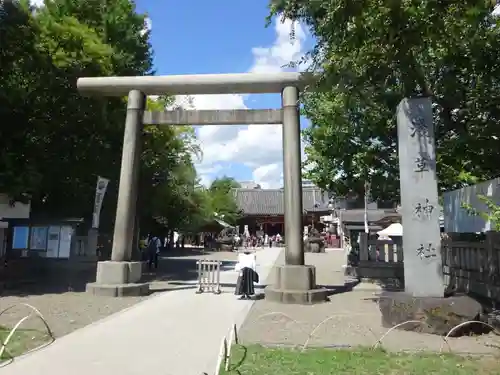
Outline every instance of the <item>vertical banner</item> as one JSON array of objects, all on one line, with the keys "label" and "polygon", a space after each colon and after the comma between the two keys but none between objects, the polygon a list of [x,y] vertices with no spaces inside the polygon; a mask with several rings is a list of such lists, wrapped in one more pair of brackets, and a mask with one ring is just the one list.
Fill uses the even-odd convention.
[{"label": "vertical banner", "polygon": [[367,213],[368,207],[368,202],[370,194],[370,184],[367,182],[365,182],[365,186],[364,205],[364,229],[365,233],[369,234],[368,215],[368,211]]},{"label": "vertical banner", "polygon": [[109,180],[105,178],[99,176],[97,181],[95,198],[94,207],[93,213],[92,228],[96,229],[99,228],[99,222],[103,199],[108,186]]}]

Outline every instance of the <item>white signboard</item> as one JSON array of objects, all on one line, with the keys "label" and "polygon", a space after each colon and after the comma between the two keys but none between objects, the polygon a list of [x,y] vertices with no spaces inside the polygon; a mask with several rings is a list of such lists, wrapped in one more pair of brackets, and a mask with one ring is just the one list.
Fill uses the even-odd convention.
[{"label": "white signboard", "polygon": [[48,229],[47,249],[46,256],[48,258],[57,258],[59,254],[60,235],[61,227],[59,226],[50,226]]},{"label": "white signboard", "polygon": [[61,226],[60,237],[59,252],[58,257],[61,258],[69,258],[71,253],[71,243],[73,232],[73,228],[70,226],[63,226],[62,228]]}]

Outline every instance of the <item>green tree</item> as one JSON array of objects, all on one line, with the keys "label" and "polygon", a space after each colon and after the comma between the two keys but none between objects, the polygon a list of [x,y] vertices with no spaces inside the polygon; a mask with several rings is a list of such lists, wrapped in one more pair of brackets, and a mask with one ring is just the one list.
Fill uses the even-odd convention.
[{"label": "green tree", "polygon": [[486,210],[479,210],[473,207],[469,204],[463,204],[462,207],[472,216],[478,216],[486,222],[490,222],[492,224],[494,231],[500,231],[500,206],[492,199],[484,195],[477,195],[479,201],[485,206]]},{"label": "green tree", "polygon": [[[144,147],[142,155],[141,184],[141,196],[149,198],[145,201],[145,214],[172,230],[181,230],[189,228],[193,225],[192,217],[197,215],[197,208],[200,203],[197,193],[198,181],[196,171],[193,164],[193,160],[200,152],[196,137],[193,128],[188,126],[147,126],[144,131]],[[148,110],[159,111],[172,104],[172,99],[168,97],[161,97],[155,100],[148,100]]]},{"label": "green tree", "polygon": [[[55,73],[59,78],[47,89],[51,103],[45,109],[50,116],[50,129],[43,167],[43,180],[33,206],[36,211],[64,216],[77,214],[88,218],[91,212],[96,178],[99,174],[111,179],[111,183],[103,210],[103,225],[112,225],[117,194],[125,113],[124,99],[106,99],[84,98],[75,91],[75,83],[78,77],[102,75],[150,74],[152,65],[148,33],[143,33],[144,15],[135,14],[134,4],[127,0],[109,3],[83,0],[72,1],[54,0],[35,12],[33,19],[41,29],[39,46],[51,58]],[[71,202],[71,205],[61,205],[61,201]]]},{"label": "green tree", "polygon": [[39,150],[36,146],[37,133],[44,130],[35,128],[33,122],[40,98],[36,95],[28,95],[40,89],[46,76],[45,74],[48,64],[47,58],[37,50],[36,41],[37,30],[28,13],[16,3],[3,1],[0,5],[0,70],[0,183],[0,191],[9,194],[12,198],[21,200],[29,199],[29,194],[39,184],[42,177],[36,166],[36,156]]},{"label": "green tree", "polygon": [[477,180],[489,179],[499,174],[500,170],[495,160],[498,153],[495,146],[500,133],[499,81],[500,31],[498,18],[491,16],[495,1],[473,1],[453,2],[429,0],[386,0],[345,2],[340,0],[301,1],[297,0],[277,0],[271,2],[271,16],[279,15],[302,21],[311,31],[317,42],[309,55],[313,63],[310,69],[320,76],[319,84],[303,95],[304,112],[313,125],[305,131],[308,158],[309,178],[322,187],[344,196],[351,188],[361,195],[364,179],[372,180],[372,194],[374,198],[397,199],[399,195],[397,144],[395,113],[397,105],[403,97],[431,96],[434,104],[434,119],[436,130],[438,178],[441,191],[457,188]]},{"label": "green tree", "polygon": [[234,225],[240,216],[240,214],[233,191],[234,188],[239,188],[242,186],[231,177],[223,176],[225,177],[218,178],[213,181],[208,189],[211,210],[217,217],[221,218],[228,223]]},{"label": "green tree", "polygon": [[135,2],[130,0],[77,0],[73,1],[61,0],[51,0],[38,13],[46,15],[53,20],[62,20],[69,16],[73,17],[96,32],[102,42],[112,46],[114,51],[112,58],[113,64],[113,74],[120,75],[144,75],[152,73],[152,52],[149,40],[150,34],[145,28],[146,15],[137,13],[135,7]]},{"label": "green tree", "polygon": [[[76,78],[84,76],[119,75],[146,75],[152,73],[152,53],[149,42],[149,33],[144,31],[145,15],[137,14],[132,1],[54,0],[34,12],[27,2],[2,2],[0,6],[0,40],[3,47],[0,51],[0,120],[1,126],[0,147],[0,190],[16,198],[32,199],[33,215],[90,217],[94,197],[96,177],[100,175],[109,178],[111,182],[104,203],[101,222],[104,231],[111,229],[114,220],[121,158],[126,102],[125,98],[109,99],[81,97],[75,88]],[[206,215],[202,208],[207,206],[206,196],[199,187],[192,158],[199,153],[194,130],[190,127],[162,127],[144,128],[141,176],[141,218],[177,229],[191,225]],[[168,97],[147,103],[153,109],[162,109],[171,102]]]},{"label": "green tree", "polygon": [[[2,83],[2,97],[7,99],[1,101],[2,129],[3,154],[1,160],[3,173],[11,175],[2,180],[2,190],[15,197],[24,196],[31,198],[34,210],[41,205],[56,213],[68,205],[61,205],[61,198],[82,198],[70,187],[79,185],[80,180],[71,178],[71,171],[79,168],[81,163],[74,163],[85,158],[85,153],[93,151],[87,137],[79,135],[89,133],[89,123],[85,121],[93,111],[93,101],[81,99],[74,89],[74,81],[81,71],[91,74],[105,74],[110,65],[107,61],[114,51],[105,44],[100,42],[93,31],[69,16],[62,22],[50,22],[38,13],[35,18],[26,3],[4,2],[4,20],[2,33],[9,42],[10,65],[7,58],[1,65]],[[6,124],[17,124],[7,128]]]}]

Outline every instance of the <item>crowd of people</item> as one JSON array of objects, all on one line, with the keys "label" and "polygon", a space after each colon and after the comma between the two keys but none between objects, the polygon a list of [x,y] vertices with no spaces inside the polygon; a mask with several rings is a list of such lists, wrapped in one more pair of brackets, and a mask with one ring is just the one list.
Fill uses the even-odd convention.
[{"label": "crowd of people", "polygon": [[[173,238],[165,237],[161,237],[154,234],[150,234],[139,242],[143,262],[147,261],[150,269],[158,267],[158,258],[161,251],[167,249],[184,248],[186,244],[197,247],[203,247],[207,249],[213,249],[217,248],[218,235],[214,233],[203,233],[190,237],[174,232]],[[262,231],[258,231],[255,233],[233,233],[232,238],[233,249],[243,248],[247,249],[279,247],[284,245],[284,237],[279,233],[270,235]],[[328,233],[322,232],[320,234],[328,245],[331,241]],[[304,239],[307,239],[308,234],[304,232]],[[309,235],[313,234],[311,229]]]},{"label": "crowd of people", "polygon": [[260,247],[279,247],[283,242],[282,236],[278,233],[274,235],[270,236],[264,233],[260,233],[252,234],[248,233],[241,236],[239,235],[234,236],[235,247],[253,248]]}]

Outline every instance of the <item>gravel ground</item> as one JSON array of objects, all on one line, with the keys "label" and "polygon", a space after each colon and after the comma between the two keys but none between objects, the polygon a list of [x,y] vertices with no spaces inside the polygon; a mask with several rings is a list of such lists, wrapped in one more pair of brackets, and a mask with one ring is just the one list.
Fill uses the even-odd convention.
[{"label": "gravel ground", "polygon": [[[332,251],[325,254],[306,254],[306,263],[317,266],[318,284],[337,289],[337,293],[331,296],[329,302],[312,306],[290,305],[283,305],[262,300],[256,301],[239,332],[240,342],[273,345],[303,346],[311,334],[308,346],[372,346],[389,330],[381,326],[378,305],[373,299],[378,287],[372,284],[360,284],[351,291],[341,292],[345,281],[341,267],[343,263],[343,253],[339,251]],[[462,353],[500,353],[500,337],[493,334],[473,337],[448,338],[450,348],[440,336],[393,330],[383,339],[382,346],[389,350],[426,350],[439,351],[442,346],[444,351],[450,350]]]},{"label": "gravel ground", "polygon": [[[43,315],[56,337],[60,337],[138,303],[150,296],[117,298],[92,296],[83,292],[68,291],[54,293],[48,287],[45,291],[39,284],[38,286],[27,286],[18,293],[12,293],[0,297],[0,311],[10,306],[25,303],[36,307]],[[237,258],[237,254],[228,252],[222,252],[203,254],[191,249],[186,249],[161,258],[159,269],[156,273],[147,274],[146,278],[150,281],[152,294],[174,290],[179,288],[194,287],[182,285],[183,281],[193,280],[197,279],[196,268],[196,261],[201,258],[217,259],[226,262],[234,262]],[[0,316],[0,325],[7,327],[12,327],[32,310],[24,306],[17,306]],[[29,319],[22,327],[44,330],[43,324],[38,319]]]}]

